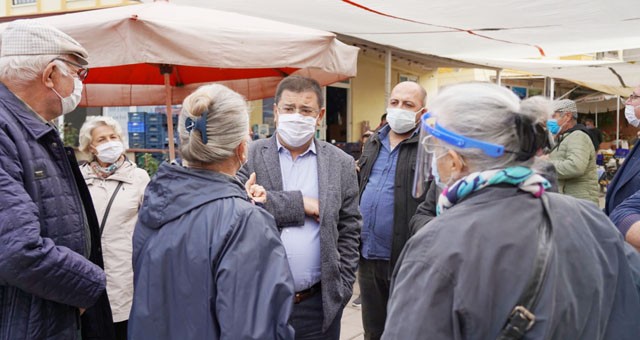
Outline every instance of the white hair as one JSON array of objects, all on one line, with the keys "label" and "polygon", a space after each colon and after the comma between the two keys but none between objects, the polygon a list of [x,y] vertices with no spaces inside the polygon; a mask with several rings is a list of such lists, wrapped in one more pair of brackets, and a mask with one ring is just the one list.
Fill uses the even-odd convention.
[{"label": "white hair", "polygon": [[69,67],[63,62],[58,60],[52,61],[60,55],[36,55],[34,56],[8,56],[0,58],[0,79],[14,83],[15,85],[22,86],[26,85],[42,75],[42,73],[48,64],[53,61],[56,65],[65,76],[70,74]]},{"label": "white hair", "polygon": [[[201,86],[184,100],[178,123],[178,129],[180,137],[180,151],[183,159],[189,162],[198,162],[209,164],[222,162],[235,154],[234,150],[247,138],[249,129],[249,119],[247,103],[241,95],[222,85],[213,84]],[[205,145],[200,132],[195,126],[190,132],[186,130],[185,122],[188,117],[193,120],[201,119],[203,112],[207,112],[206,132],[208,141]]]},{"label": "white hair", "polygon": [[118,136],[121,141],[123,141],[123,132],[122,128],[118,122],[114,119],[110,117],[106,116],[87,116],[87,117],[79,132],[79,150],[82,152],[89,152],[88,148],[91,143],[92,139],[92,133],[94,129],[100,126],[106,126],[111,127]]},{"label": "white hair", "polygon": [[[528,116],[535,123],[541,123],[546,120],[550,107],[548,100],[540,97],[536,97],[522,101],[509,89],[490,83],[464,83],[447,87],[441,90],[434,99],[430,109],[439,124],[447,129],[464,136],[485,142],[502,145],[506,151],[520,151],[520,141],[516,130],[515,119],[516,115]],[[519,165],[528,166],[532,165],[532,159],[521,161],[516,160],[516,154],[505,152],[502,156],[494,158],[485,154],[482,150],[474,148],[460,148],[444,143],[446,147],[454,150],[461,155],[471,172],[502,168]]]}]

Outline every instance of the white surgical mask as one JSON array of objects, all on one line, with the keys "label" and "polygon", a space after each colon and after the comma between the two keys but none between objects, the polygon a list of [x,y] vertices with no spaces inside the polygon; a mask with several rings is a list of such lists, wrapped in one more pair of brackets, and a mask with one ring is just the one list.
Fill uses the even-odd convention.
[{"label": "white surgical mask", "polygon": [[72,93],[71,93],[69,97],[64,98],[53,88],[51,88],[56,95],[60,98],[62,107],[62,114],[66,114],[74,110],[78,105],[80,101],[83,88],[83,83],[79,79],[74,77],[74,89]]},{"label": "white surgical mask", "polygon": [[636,127],[640,126],[640,120],[636,117],[635,110],[635,106],[631,105],[626,105],[625,108],[625,117],[630,125]]},{"label": "white surgical mask", "polygon": [[416,115],[418,111],[422,110],[422,108],[419,110],[414,112],[406,110],[399,108],[387,108],[387,122],[389,123],[390,127],[395,133],[402,134],[408,132],[416,126]]},{"label": "white surgical mask", "polygon": [[292,147],[300,147],[310,140],[314,135],[316,131],[316,118],[302,115],[298,113],[293,113],[291,114],[278,114],[277,131],[278,134],[284,143]]},{"label": "white surgical mask", "polygon": [[111,142],[104,143],[96,146],[97,153],[98,151],[97,156],[100,161],[104,163],[111,164],[116,162],[124,152],[124,144],[120,141],[109,141]]}]

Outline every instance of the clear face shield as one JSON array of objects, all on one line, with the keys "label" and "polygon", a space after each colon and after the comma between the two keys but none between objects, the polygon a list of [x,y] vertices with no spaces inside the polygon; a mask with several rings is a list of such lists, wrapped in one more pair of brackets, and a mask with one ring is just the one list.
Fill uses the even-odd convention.
[{"label": "clear face shield", "polygon": [[460,148],[476,148],[480,149],[486,154],[491,157],[497,158],[503,155],[505,151],[504,146],[485,142],[463,136],[452,131],[446,129],[437,123],[436,119],[431,113],[427,112],[420,118],[420,145],[418,149],[412,194],[416,198],[423,197],[428,187],[428,182],[434,180],[432,167],[436,167],[435,160],[453,146]]}]

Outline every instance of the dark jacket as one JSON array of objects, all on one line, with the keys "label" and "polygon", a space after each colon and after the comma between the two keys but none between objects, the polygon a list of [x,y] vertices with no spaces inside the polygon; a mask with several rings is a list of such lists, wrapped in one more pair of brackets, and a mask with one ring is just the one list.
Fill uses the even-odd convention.
[{"label": "dark jacket", "polygon": [[[315,139],[317,156],[320,221],[321,273],[321,288],[323,308],[323,332],[327,329],[352,296],[352,292],[358,260],[359,237],[362,220],[358,206],[358,192],[355,162],[353,158],[331,144]],[[276,138],[277,134],[270,138],[255,141],[250,144],[248,161],[237,175],[244,184],[252,172],[256,172],[256,183],[267,189],[267,200],[265,207],[274,217],[279,228],[296,227],[304,224],[305,216],[302,192],[298,190],[292,191],[283,191],[283,184]]]},{"label": "dark jacket", "polygon": [[[544,217],[542,205],[539,199],[514,187],[495,186],[486,188],[470,195],[432,221],[409,240],[394,273],[386,323],[383,339],[495,339],[521,294],[532,272],[537,249],[537,228]],[[523,339],[604,339],[631,340],[640,338],[640,299],[624,241],[606,216],[593,203],[554,193],[547,193],[553,225],[552,238],[554,243],[550,263],[537,306],[533,311],[536,316],[536,323]]]},{"label": "dark jacket", "polygon": [[[410,221],[410,228],[411,236],[415,234],[431,220],[436,217],[436,208],[437,202],[442,191],[433,181],[429,181],[428,188],[425,199],[418,207],[415,214]],[[532,166],[530,168],[550,182],[551,186],[547,191],[550,192],[558,192],[558,185],[557,174],[552,163],[549,162],[536,157]]]},{"label": "dark jacket", "polygon": [[640,172],[640,147],[635,146],[630,151],[621,166],[617,171],[614,178],[609,184],[606,195],[606,202],[604,210],[607,215],[610,215],[616,207],[626,199],[640,190],[640,180],[638,180]]},{"label": "dark jacket", "polygon": [[[416,170],[416,159],[418,147],[419,131],[399,144],[395,147],[399,149],[395,177],[395,184],[393,208],[394,212],[393,235],[390,263],[390,274],[405,244],[411,235],[409,227],[409,221],[415,213],[418,206],[425,198],[425,195],[417,199],[412,196],[415,168]],[[375,132],[365,145],[362,155],[358,161],[358,165],[360,169],[359,174],[360,196],[362,194],[367,184],[374,164],[379,154],[381,146],[379,132]]]},{"label": "dark jacket", "polygon": [[[91,320],[83,318],[88,329],[98,329],[106,331],[105,339],[114,332],[109,328],[112,322],[105,291],[105,274],[101,268],[102,258],[97,221],[89,195],[71,150],[66,150],[56,130],[42,121],[19,99],[10,92],[4,85],[0,84],[0,339],[49,339],[69,340],[77,338],[79,313],[78,308],[88,308],[100,301],[99,306],[107,308],[88,311],[90,318],[99,317],[102,324],[88,325]],[[100,338],[89,335],[85,338]]]},{"label": "dark jacket", "polygon": [[147,187],[133,238],[134,296],[128,331],[129,339],[212,339],[293,339],[293,329],[287,324],[293,305],[293,280],[282,244],[273,218],[264,210],[249,202],[243,185],[230,176],[206,170],[189,169],[164,163]]}]

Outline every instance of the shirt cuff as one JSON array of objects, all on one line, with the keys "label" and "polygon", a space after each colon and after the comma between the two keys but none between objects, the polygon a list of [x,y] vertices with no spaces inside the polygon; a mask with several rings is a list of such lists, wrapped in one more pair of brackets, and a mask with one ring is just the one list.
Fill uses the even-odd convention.
[{"label": "shirt cuff", "polygon": [[622,233],[623,237],[626,237],[626,234],[633,224],[639,221],[640,221],[640,214],[631,214],[627,216],[626,216],[616,225],[621,233]]}]

